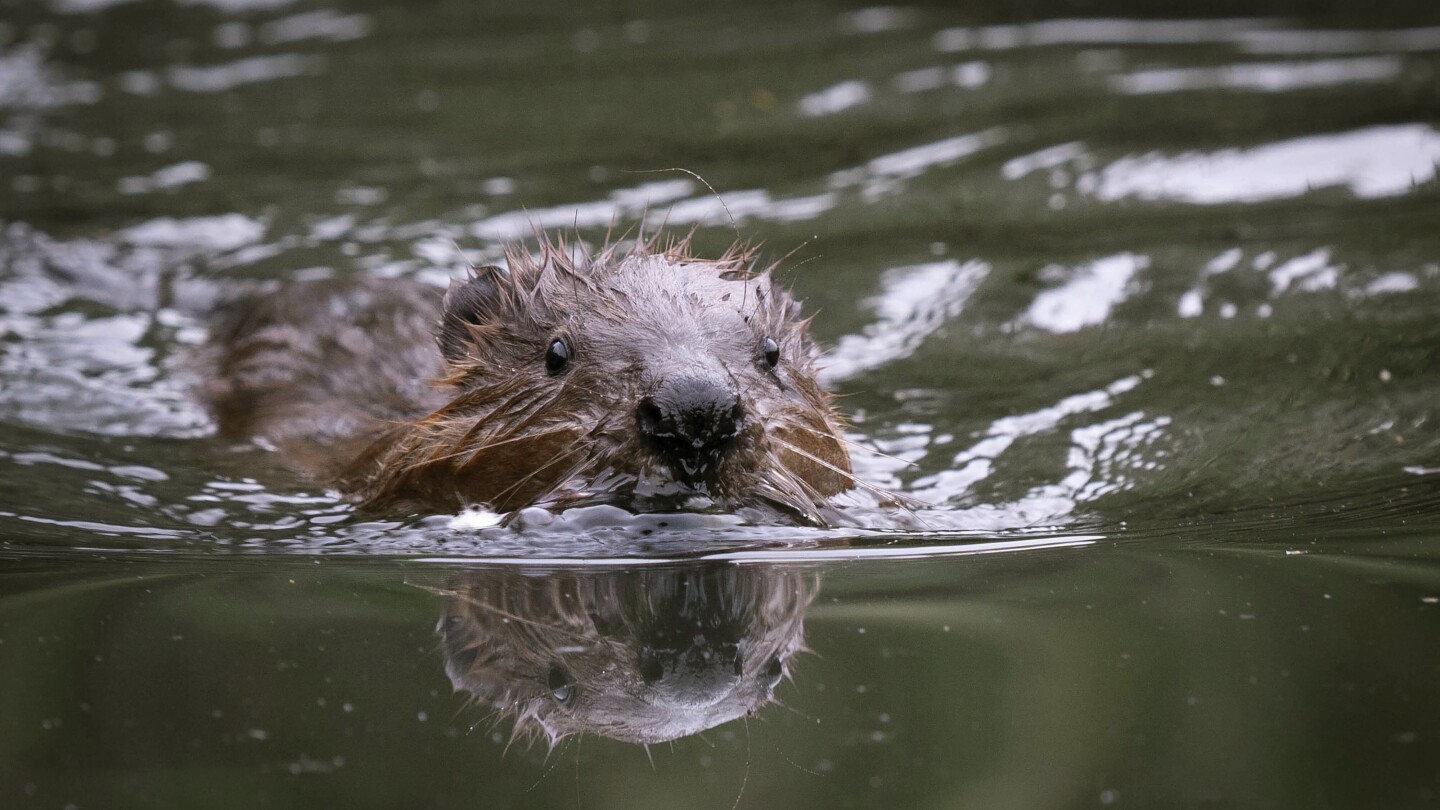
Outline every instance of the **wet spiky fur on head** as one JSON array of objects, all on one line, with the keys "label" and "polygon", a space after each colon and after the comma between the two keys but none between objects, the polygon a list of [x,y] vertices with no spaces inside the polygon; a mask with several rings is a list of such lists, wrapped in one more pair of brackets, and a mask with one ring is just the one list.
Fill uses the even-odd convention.
[{"label": "wet spiky fur on head", "polygon": [[[611,243],[593,255],[560,241],[542,239],[538,256],[513,248],[507,255],[508,270],[485,266],[447,291],[438,339],[445,366],[439,383],[449,402],[420,419],[394,427],[369,446],[340,476],[341,487],[369,506],[411,500],[453,507],[477,502],[505,512],[528,505],[616,501],[660,509],[701,495],[723,508],[767,507],[808,522],[823,523],[824,499],[851,486],[849,462],[829,396],[814,380],[816,350],[795,300],[772,281],[771,268],[754,269],[752,250],[738,246],[714,261],[692,257],[688,238],[661,245],[658,237],[623,248]],[[703,373],[737,389],[745,414],[725,451],[708,455],[683,475],[636,429],[636,404],[671,374]],[[557,340],[564,342],[568,361],[558,374],[546,360]],[[778,348],[778,363],[766,363],[766,348]]]}]

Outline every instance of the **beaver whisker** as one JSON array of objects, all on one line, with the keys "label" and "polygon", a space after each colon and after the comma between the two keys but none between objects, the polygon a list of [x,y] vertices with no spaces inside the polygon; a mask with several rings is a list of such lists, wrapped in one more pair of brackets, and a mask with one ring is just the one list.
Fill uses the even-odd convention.
[{"label": "beaver whisker", "polygon": [[562,384],[561,388],[550,400],[556,400],[565,395],[568,391],[577,390],[590,395],[594,397],[598,400],[606,400],[611,398],[611,395],[580,383],[573,378],[567,378]]},{"label": "beaver whisker", "polygon": [[806,523],[813,525],[825,525],[825,521],[821,519],[816,508],[817,503],[822,503],[823,499],[818,501],[799,488],[799,484],[786,473],[776,470],[767,475],[761,482],[757,489],[762,499],[781,510],[798,516]]},{"label": "beaver whisker", "polygon": [[562,492],[566,483],[575,480],[579,474],[590,462],[584,458],[572,465],[562,473],[552,478],[549,485],[542,492],[531,499],[530,505],[553,504],[552,500],[558,492]]},{"label": "beaver whisker", "polygon": [[796,422],[787,422],[787,426],[796,428],[828,438],[837,438],[848,447],[864,451],[868,453],[902,463],[908,466],[917,468],[921,465],[916,462],[883,452],[869,445],[850,439],[842,433],[833,435]]},{"label": "beaver whisker", "polygon": [[[461,465],[469,466],[478,455],[489,449],[517,439],[535,439],[560,431],[556,430],[535,432],[519,435],[545,413],[542,406],[553,403],[554,397],[544,400],[536,395],[522,400],[517,394],[496,406],[485,416],[475,420],[470,427],[454,444],[462,449],[452,454],[431,456],[432,461],[454,459],[466,454],[465,445],[473,440],[499,414],[514,415],[522,410],[528,411],[520,421],[511,424],[504,435],[497,440],[487,442],[470,454],[470,459]],[[436,418],[436,414],[426,419]]]},{"label": "beaver whisker", "polygon": [[850,483],[865,489],[882,498],[894,498],[903,503],[909,501],[916,504],[920,503],[917,499],[891,492],[868,482],[863,481],[852,474],[839,468],[800,448],[777,434],[772,434],[771,438],[779,444],[789,450],[846,478]]},{"label": "beaver whisker", "polygon": [[[529,441],[561,433],[574,432],[567,428],[557,428],[551,430],[521,435],[512,435],[506,438],[488,442],[478,448],[467,448],[463,447],[450,454],[435,456],[428,460],[433,463],[453,460],[467,455],[471,458],[488,450],[521,441]],[[467,461],[463,466],[467,466],[473,462]]]},{"label": "beaver whisker", "polygon": [[770,486],[784,494],[789,494],[798,507],[804,501],[804,506],[810,509],[820,503],[824,503],[825,499],[819,495],[818,491],[803,480],[794,476],[787,470],[775,470],[769,480]]},{"label": "beaver whisker", "polygon": [[[558,453],[526,475],[495,494],[494,500],[497,506],[505,504],[510,494],[516,491],[525,484],[533,480],[542,472],[563,459],[580,452],[579,448],[572,448],[564,452]],[[551,486],[545,487],[543,491],[548,493],[553,490],[554,484],[566,479],[569,475],[562,475],[557,477],[551,482]],[[473,461],[466,464],[474,464]]]}]

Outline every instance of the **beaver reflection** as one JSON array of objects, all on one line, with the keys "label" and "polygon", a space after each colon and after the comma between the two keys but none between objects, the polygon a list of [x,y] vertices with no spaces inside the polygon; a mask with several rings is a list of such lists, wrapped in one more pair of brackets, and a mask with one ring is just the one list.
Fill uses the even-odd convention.
[{"label": "beaver reflection", "polygon": [[476,570],[459,575],[445,592],[448,598],[438,628],[452,685],[514,720],[514,737],[546,737],[552,745],[569,734],[589,732],[628,742],[661,742],[693,734],[750,713],[771,699],[793,656],[803,649],[803,615],[819,588],[814,574],[802,570],[700,562],[680,567],[649,567],[633,570],[534,573],[514,570]]}]

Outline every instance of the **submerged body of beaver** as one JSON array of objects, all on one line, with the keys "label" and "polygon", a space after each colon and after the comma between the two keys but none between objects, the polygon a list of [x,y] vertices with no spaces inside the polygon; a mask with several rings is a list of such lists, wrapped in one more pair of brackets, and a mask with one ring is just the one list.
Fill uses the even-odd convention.
[{"label": "submerged body of beaver", "polygon": [[363,506],[407,505],[449,509],[477,503],[504,512],[535,504],[550,507],[605,502],[641,509],[711,506],[732,511],[759,508],[811,523],[826,523],[826,499],[852,486],[850,462],[829,397],[814,380],[816,350],[793,298],[739,248],[714,261],[692,257],[686,239],[662,249],[653,240],[623,250],[611,244],[592,257],[544,239],[538,256],[511,250],[507,270],[484,266],[444,294],[403,280],[301,283],[231,306],[205,351],[205,395],[223,435],[257,437]]}]

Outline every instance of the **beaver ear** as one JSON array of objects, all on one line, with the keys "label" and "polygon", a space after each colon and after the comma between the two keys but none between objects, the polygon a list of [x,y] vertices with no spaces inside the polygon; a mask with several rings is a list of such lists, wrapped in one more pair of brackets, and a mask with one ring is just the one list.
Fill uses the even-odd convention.
[{"label": "beaver ear", "polygon": [[457,363],[471,353],[469,349],[475,344],[470,327],[484,324],[496,309],[501,280],[505,273],[501,268],[493,266],[475,267],[473,277],[463,280],[453,279],[443,297],[441,322],[437,341],[444,358]]}]

